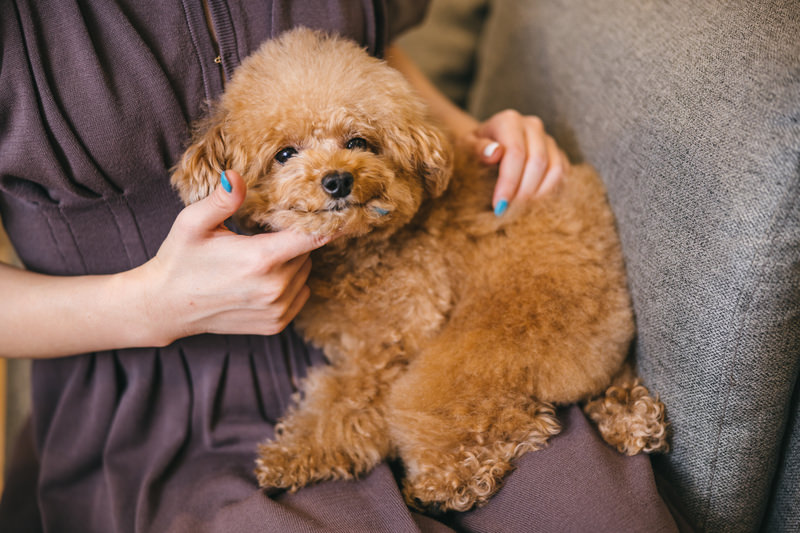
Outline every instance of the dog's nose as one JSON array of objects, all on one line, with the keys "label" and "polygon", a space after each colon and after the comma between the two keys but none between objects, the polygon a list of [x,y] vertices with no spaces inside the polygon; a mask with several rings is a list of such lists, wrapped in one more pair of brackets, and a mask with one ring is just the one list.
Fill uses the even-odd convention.
[{"label": "dog's nose", "polygon": [[341,172],[335,171],[327,174],[323,177],[321,183],[326,192],[332,197],[336,199],[343,198],[351,193],[354,179],[352,173],[345,171]]}]

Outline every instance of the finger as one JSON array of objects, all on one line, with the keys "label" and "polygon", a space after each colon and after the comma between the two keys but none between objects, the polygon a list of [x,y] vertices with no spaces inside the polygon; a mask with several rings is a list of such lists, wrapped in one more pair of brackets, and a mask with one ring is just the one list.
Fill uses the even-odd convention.
[{"label": "finger", "polygon": [[330,242],[332,236],[302,233],[291,230],[284,230],[279,232],[263,234],[254,236],[256,238],[266,243],[269,248],[269,255],[275,263],[285,263],[299,256],[310,252]]},{"label": "finger", "polygon": [[231,169],[221,173],[220,182],[209,196],[185,208],[182,218],[198,231],[206,231],[216,229],[238,209],[244,200],[246,190],[246,186],[240,175]]},{"label": "finger", "polygon": [[311,289],[308,288],[308,285],[303,285],[298,292],[289,308],[284,315],[284,321],[287,325],[302,311],[303,307],[311,296]]},{"label": "finger", "polygon": [[247,265],[252,267],[254,273],[264,276],[269,276],[279,285],[275,288],[283,292],[282,282],[286,282],[295,276],[309,256],[308,252],[287,260],[283,258],[276,258],[271,245],[266,247],[262,247],[253,258],[254,263],[248,262]]},{"label": "finger", "polygon": [[276,300],[275,304],[278,308],[289,309],[291,305],[296,299],[298,295],[306,284],[309,275],[311,271],[311,260],[306,258],[298,270],[290,279],[280,297]]},{"label": "finger", "polygon": [[498,173],[498,178],[492,201],[495,213],[499,215],[503,213],[511,200],[516,196],[525,164],[526,156],[526,148],[521,116],[517,114],[505,113],[486,123],[478,130],[477,134],[492,139],[496,139],[502,148]]},{"label": "finger", "polygon": [[300,270],[306,266],[306,264],[311,265],[310,252],[306,252],[290,260],[286,263],[284,263],[282,270],[286,276],[291,278],[295,277]]},{"label": "finger", "polygon": [[251,334],[255,332],[265,335],[272,335],[277,334],[284,330],[299,313],[311,295],[309,287],[304,284],[300,288],[295,297],[282,313],[278,315],[273,312],[255,312],[250,309],[241,309],[228,312],[219,320],[215,322],[207,329],[207,333],[234,334]]},{"label": "finger", "polygon": [[538,189],[535,194],[536,197],[540,197],[551,191],[562,178],[567,171],[566,157],[558,147],[554,139],[548,136],[546,140],[548,155],[548,160],[550,164],[542,181]]},{"label": "finger", "polygon": [[[268,300],[256,302],[257,307],[248,306],[247,308],[239,309],[229,315],[230,323],[226,328],[235,328],[231,330],[222,327],[220,331],[237,333],[260,332],[267,335],[277,334],[286,327],[291,320],[298,314],[303,305],[308,299],[310,292],[306,284],[311,270],[311,261],[307,254],[298,259],[303,259],[293,274],[284,273],[286,282],[275,296],[268,296]],[[289,263],[296,263],[299,261],[293,260]],[[269,280],[263,282],[269,284]]]},{"label": "finger", "polygon": [[281,329],[285,328],[299,313],[309,298],[311,293],[309,287],[303,284],[291,304],[287,309],[281,320],[282,327]]},{"label": "finger", "polygon": [[547,139],[550,137],[546,135],[542,121],[535,117],[527,117],[524,121],[524,131],[527,151],[525,165],[516,197],[522,200],[528,200],[532,198],[540,187],[548,167],[548,150]]}]

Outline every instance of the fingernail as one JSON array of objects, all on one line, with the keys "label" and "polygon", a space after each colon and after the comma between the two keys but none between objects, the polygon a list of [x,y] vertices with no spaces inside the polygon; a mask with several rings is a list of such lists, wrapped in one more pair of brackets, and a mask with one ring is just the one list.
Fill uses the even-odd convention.
[{"label": "fingernail", "polygon": [[225,171],[222,171],[220,179],[223,188],[227,193],[231,193],[232,191],[232,186],[227,177]]},{"label": "fingernail", "polygon": [[499,147],[499,144],[496,142],[491,142],[491,143],[487,145],[484,149],[483,153],[484,157],[489,158],[493,156],[496,151]]},{"label": "fingernail", "polygon": [[498,217],[502,215],[506,210],[508,206],[508,201],[504,199],[501,199],[496,205],[494,209],[494,214]]}]

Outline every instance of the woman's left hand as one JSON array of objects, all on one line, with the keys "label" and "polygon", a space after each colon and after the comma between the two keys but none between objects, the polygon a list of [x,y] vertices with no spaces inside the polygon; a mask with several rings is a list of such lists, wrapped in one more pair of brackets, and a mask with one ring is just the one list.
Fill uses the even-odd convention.
[{"label": "woman's left hand", "polygon": [[457,107],[434,86],[427,77],[398,46],[390,46],[386,54],[388,64],[402,73],[428,104],[433,114],[443,122],[453,134],[456,142],[476,152],[486,164],[499,164],[498,179],[491,203],[496,215],[501,216],[512,202],[523,202],[543,195],[554,187],[569,168],[568,160],[552,138],[545,132],[542,120],[534,116],[524,116],[513,110],[500,111],[481,124],[463,110]]},{"label": "woman's left hand", "polygon": [[497,216],[502,215],[513,201],[524,202],[544,195],[556,185],[569,168],[569,160],[550,135],[546,133],[541,119],[535,116],[525,116],[513,110],[505,110],[496,114],[463,135],[461,140],[473,148],[485,164],[499,164],[498,178],[492,201],[492,205]]}]

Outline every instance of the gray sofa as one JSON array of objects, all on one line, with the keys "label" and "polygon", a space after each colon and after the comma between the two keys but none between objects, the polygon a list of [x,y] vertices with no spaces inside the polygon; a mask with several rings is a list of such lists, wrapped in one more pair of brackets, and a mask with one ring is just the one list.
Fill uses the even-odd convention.
[{"label": "gray sofa", "polygon": [[641,375],[666,404],[674,432],[671,453],[653,459],[656,475],[695,528],[707,531],[800,531],[800,356],[800,4],[795,0],[680,2],[613,0],[578,2],[565,0],[434,0],[428,24],[401,43],[442,86],[480,118],[509,107],[540,116],[573,160],[589,160],[605,178],[623,242],[638,328],[635,348]]}]

